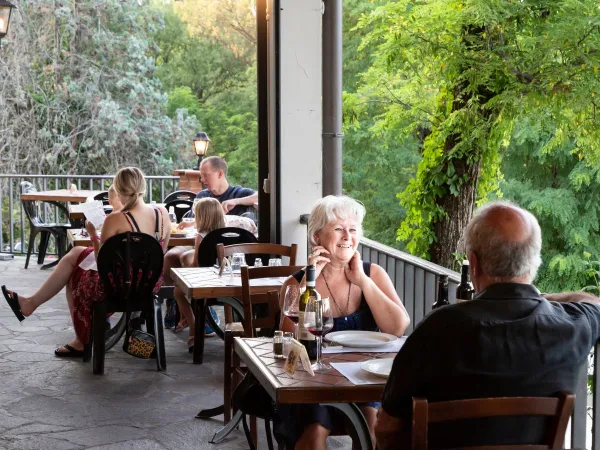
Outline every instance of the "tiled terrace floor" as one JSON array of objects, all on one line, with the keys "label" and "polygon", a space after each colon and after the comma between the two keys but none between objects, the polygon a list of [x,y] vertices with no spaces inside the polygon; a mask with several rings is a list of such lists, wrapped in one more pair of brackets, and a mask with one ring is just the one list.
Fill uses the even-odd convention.
[{"label": "tiled terrace floor", "polygon": [[[206,421],[195,419],[194,415],[202,408],[213,407],[222,403],[222,377],[223,343],[217,338],[207,340],[203,365],[193,365],[184,340],[187,332],[177,335],[165,329],[167,368],[166,372],[157,372],[154,360],[141,360],[123,353],[119,344],[106,354],[105,376],[93,376],[91,363],[85,364],[80,360],[58,359],[52,353],[57,346],[69,342],[74,335],[63,291],[20,324],[4,300],[0,298],[0,449],[50,449],[54,450],[73,449],[210,449],[219,450],[248,448],[241,428],[220,445],[208,444],[209,439],[222,425],[222,416]],[[34,262],[27,271],[24,267],[24,258],[18,257],[11,261],[0,261],[0,283],[25,295],[31,294],[48,277],[49,271],[41,271]],[[330,448],[349,448],[349,441],[330,438]],[[263,429],[259,433],[262,448],[266,448]]]}]

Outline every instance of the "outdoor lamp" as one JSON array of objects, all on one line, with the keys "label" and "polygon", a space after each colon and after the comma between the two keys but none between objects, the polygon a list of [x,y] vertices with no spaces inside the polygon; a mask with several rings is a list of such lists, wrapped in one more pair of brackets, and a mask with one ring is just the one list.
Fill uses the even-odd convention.
[{"label": "outdoor lamp", "polygon": [[199,170],[202,159],[206,155],[208,148],[210,140],[205,132],[200,131],[196,135],[193,140],[194,144],[194,148],[196,153],[198,157],[198,162],[196,170]]},{"label": "outdoor lamp", "polygon": [[0,46],[1,44],[1,39],[7,35],[12,10],[16,6],[6,0],[0,0]]}]

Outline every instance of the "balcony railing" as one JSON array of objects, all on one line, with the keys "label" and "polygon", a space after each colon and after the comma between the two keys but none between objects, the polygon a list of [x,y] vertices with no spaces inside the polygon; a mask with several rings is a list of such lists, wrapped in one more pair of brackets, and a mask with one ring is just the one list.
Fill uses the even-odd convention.
[{"label": "balcony railing", "polygon": [[[0,252],[6,252],[18,254],[22,254],[27,252],[29,225],[22,207],[21,208],[19,186],[22,181],[28,181],[34,184],[38,191],[44,190],[67,189],[74,183],[78,189],[95,190],[107,190],[115,175],[18,175],[0,174]],[[178,189],[179,177],[169,176],[146,176],[147,186],[146,202],[152,201],[161,202],[166,195]],[[60,216],[59,211],[53,206],[43,203],[42,216],[46,222],[66,223],[68,219]],[[50,247],[48,253],[51,254],[54,247]],[[38,250],[34,248],[34,254]]]}]

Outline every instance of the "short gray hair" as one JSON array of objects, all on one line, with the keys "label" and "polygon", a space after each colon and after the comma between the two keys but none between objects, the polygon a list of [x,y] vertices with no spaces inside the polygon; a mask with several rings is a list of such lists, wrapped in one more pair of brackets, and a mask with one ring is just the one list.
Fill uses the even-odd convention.
[{"label": "short gray hair", "polygon": [[[466,250],[468,255],[472,252],[476,253],[482,272],[491,277],[501,279],[507,279],[526,276],[531,282],[535,278],[538,269],[541,264],[541,248],[542,242],[540,226],[536,218],[529,212],[510,202],[504,201],[493,201],[476,210],[473,217],[465,229],[463,236]],[[505,240],[497,230],[486,221],[488,214],[499,207],[515,209],[521,213],[530,226],[530,233],[524,241]]]},{"label": "short gray hair", "polygon": [[318,232],[331,222],[337,219],[345,219],[349,217],[355,217],[358,222],[358,233],[362,237],[362,222],[366,212],[365,208],[362,204],[348,196],[339,196],[329,195],[319,200],[312,210],[308,224],[308,234],[311,246],[317,245],[314,236]]}]

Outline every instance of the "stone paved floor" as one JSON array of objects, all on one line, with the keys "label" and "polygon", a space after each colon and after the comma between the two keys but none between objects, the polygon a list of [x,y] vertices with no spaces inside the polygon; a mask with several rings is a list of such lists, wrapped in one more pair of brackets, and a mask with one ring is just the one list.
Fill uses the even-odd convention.
[{"label": "stone paved floor", "polygon": [[[91,363],[84,364],[79,360],[58,359],[53,355],[54,348],[73,339],[73,331],[63,291],[36,311],[32,316],[20,324],[4,300],[0,298],[0,450],[49,449],[56,450],[79,449],[150,449],[209,449],[220,450],[243,449],[248,447],[241,429],[219,445],[208,444],[208,440],[222,425],[222,416],[206,421],[193,418],[198,410],[222,403],[222,377],[223,343],[217,338],[207,340],[203,365],[193,365],[184,340],[186,333],[178,334],[165,330],[167,368],[166,372],[157,372],[154,360],[141,360],[123,353],[119,344],[106,354],[105,376],[93,376]],[[0,261],[0,284],[25,295],[31,295],[43,282],[50,272],[42,270],[33,262],[28,270],[24,270],[24,258],[18,257],[11,261]],[[329,439],[330,448],[350,448],[350,442],[344,439]],[[262,428],[259,433],[261,449],[266,447]]]}]

